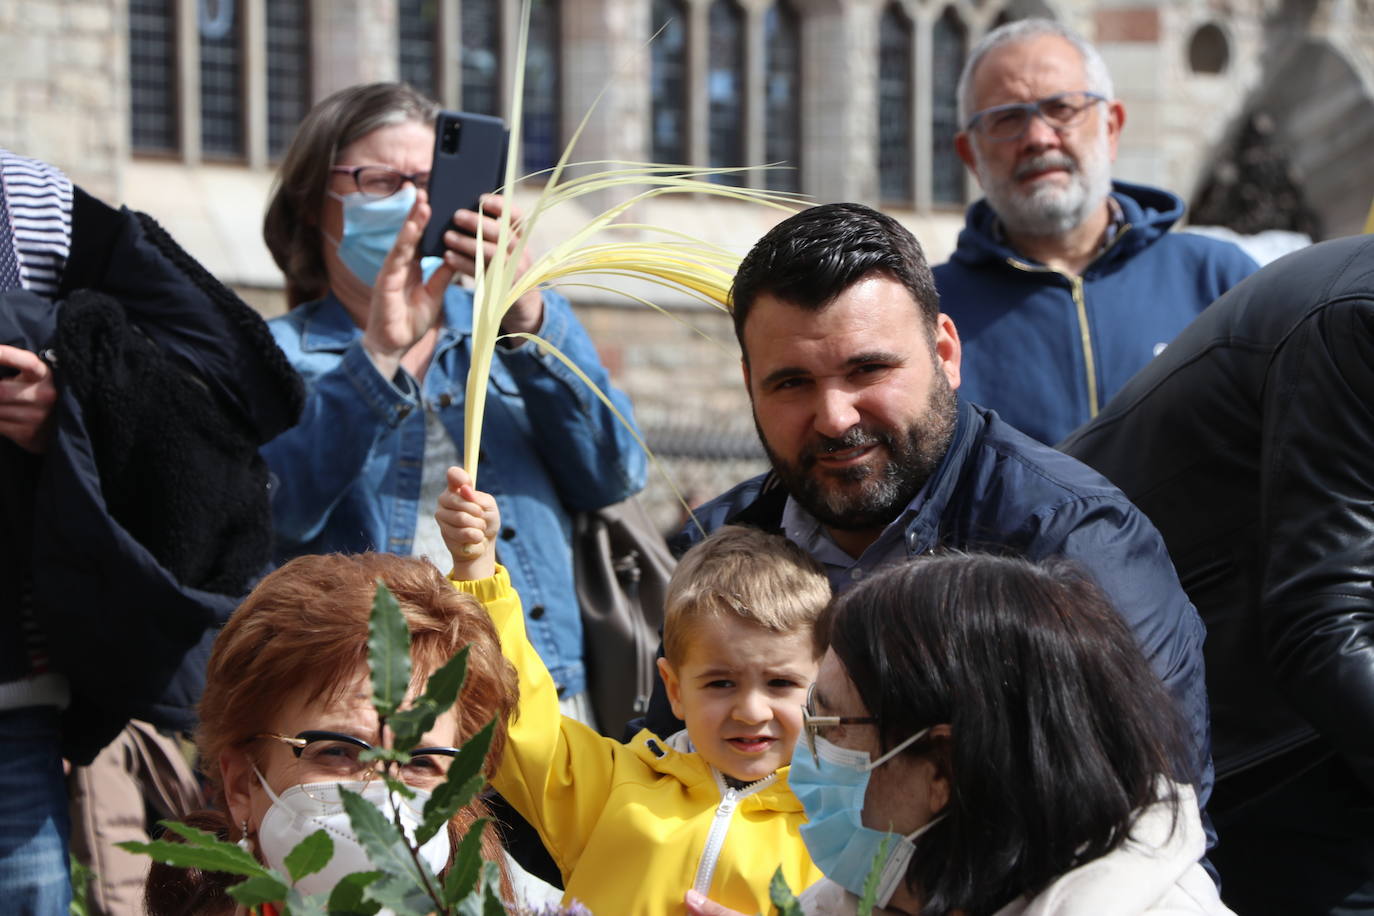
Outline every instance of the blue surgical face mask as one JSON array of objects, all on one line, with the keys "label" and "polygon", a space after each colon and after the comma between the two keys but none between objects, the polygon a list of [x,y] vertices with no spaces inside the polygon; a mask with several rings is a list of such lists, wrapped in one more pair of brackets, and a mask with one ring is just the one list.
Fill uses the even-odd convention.
[{"label": "blue surgical face mask", "polygon": [[819,736],[815,738],[817,761],[803,740],[795,747],[788,777],[790,787],[804,807],[808,820],[799,830],[813,861],[828,878],[857,896],[862,896],[864,884],[874,865],[884,839],[891,837],[883,862],[879,863],[877,907],[885,907],[905,874],[916,847],[912,841],[939,821],[939,816],[905,837],[863,826],[861,818],[871,771],[929,733],[925,728],[870,763],[868,752],[841,748]]},{"label": "blue surgical face mask", "polygon": [[[343,215],[342,237],[336,241],[338,255],[345,265],[367,286],[373,285],[416,199],[416,188],[408,183],[394,194],[384,198],[371,197],[358,192],[341,195],[331,191],[327,193],[341,202]],[[436,257],[421,258],[422,276],[426,281],[443,260]]]}]

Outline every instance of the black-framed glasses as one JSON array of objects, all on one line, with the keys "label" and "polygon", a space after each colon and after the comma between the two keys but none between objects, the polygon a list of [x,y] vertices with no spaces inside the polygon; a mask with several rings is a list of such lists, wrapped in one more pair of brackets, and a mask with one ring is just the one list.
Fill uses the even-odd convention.
[{"label": "black-framed glasses", "polygon": [[[263,733],[254,737],[278,741],[290,747],[295,757],[317,774],[341,781],[357,781],[369,778],[376,772],[377,761],[362,759],[362,753],[373,749],[373,745],[352,735],[322,730],[305,730],[292,737],[276,733]],[[439,783],[446,777],[453,759],[461,749],[453,747],[436,746],[417,748],[410,752],[410,761],[400,767],[401,780],[406,784],[421,787]]]},{"label": "black-framed glasses", "polygon": [[388,197],[398,192],[408,181],[418,189],[426,189],[430,178],[430,171],[425,171],[408,174],[384,165],[341,166],[336,165],[331,168],[332,174],[346,174],[352,178],[358,191],[371,198],[380,199]]},{"label": "black-framed glasses", "polygon": [[821,728],[842,725],[878,725],[878,718],[870,716],[821,716],[815,714],[814,696],[816,685],[814,681],[808,688],[803,710],[803,733],[814,763],[819,764],[819,757],[816,745],[816,738]]},{"label": "black-framed glasses", "polygon": [[993,141],[1010,141],[1018,139],[1025,133],[1033,117],[1039,117],[1055,131],[1062,131],[1080,123],[1093,105],[1108,101],[1104,95],[1086,91],[1070,91],[1059,93],[1030,102],[1004,104],[986,108],[971,115],[965,129]]}]

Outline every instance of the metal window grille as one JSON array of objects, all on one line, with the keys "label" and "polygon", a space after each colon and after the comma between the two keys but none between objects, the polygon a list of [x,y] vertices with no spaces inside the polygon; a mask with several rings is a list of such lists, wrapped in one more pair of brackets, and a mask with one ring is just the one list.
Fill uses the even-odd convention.
[{"label": "metal window grille", "polygon": [[437,0],[399,0],[397,5],[398,61],[400,79],[431,99],[437,97]]},{"label": "metal window grille", "polygon": [[767,171],[767,186],[772,190],[795,191],[799,190],[800,148],[800,39],[797,17],[789,5],[780,0],[768,9],[764,21],[766,62],[765,106],[766,116],[765,157],[769,163],[781,163],[786,167]]},{"label": "metal window grille", "polygon": [[266,5],[267,104],[268,154],[275,158],[283,154],[310,106],[310,56],[308,3],[304,0],[273,0]]},{"label": "metal window grille", "polygon": [[197,0],[200,54],[201,147],[206,156],[221,158],[242,158],[245,150],[243,94],[242,12],[237,0]]},{"label": "metal window grille", "polygon": [[689,406],[667,423],[642,425],[643,435],[664,474],[652,473],[640,499],[660,529],[666,534],[676,534],[689,520],[673,487],[692,505],[697,505],[768,469],[769,464],[750,419],[737,411],[721,412]]},{"label": "metal window grille", "polygon": [[885,9],[880,23],[879,52],[878,157],[880,194],[884,201],[909,202],[913,199],[912,177],[912,130],[911,119],[913,92],[911,76],[913,26],[895,2]]},{"label": "metal window grille", "polygon": [[[709,163],[712,168],[728,168],[743,166],[743,98],[744,92],[743,13],[733,0],[715,0],[709,11],[709,58],[707,84],[709,107]],[[742,184],[742,176],[738,173],[711,176],[713,181],[737,186]]]},{"label": "metal window grille", "polygon": [[934,24],[932,36],[933,53],[932,68],[932,202],[940,204],[962,204],[965,200],[964,167],[955,150],[955,136],[959,131],[957,104],[957,85],[966,52],[966,32],[953,8],[948,8]]},{"label": "metal window grille", "polygon": [[460,11],[459,42],[461,57],[461,106],[464,111],[500,116],[500,59],[501,37],[499,0],[463,0]]},{"label": "metal window grille", "polygon": [[653,0],[651,31],[658,33],[651,45],[651,91],[652,95],[651,146],[654,161],[664,163],[685,163],[688,159],[686,142],[687,104],[686,62],[687,36],[687,10],[682,0]]},{"label": "metal window grille", "polygon": [[177,114],[175,32],[175,17],[171,0],[129,0],[130,125],[132,149],[142,152],[175,152],[179,147]]},{"label": "metal window grille", "polygon": [[559,53],[560,21],[558,0],[533,0],[530,13],[530,26],[527,47],[522,123],[523,166],[527,174],[550,168],[555,165],[562,151],[560,131],[559,77],[560,57]]}]

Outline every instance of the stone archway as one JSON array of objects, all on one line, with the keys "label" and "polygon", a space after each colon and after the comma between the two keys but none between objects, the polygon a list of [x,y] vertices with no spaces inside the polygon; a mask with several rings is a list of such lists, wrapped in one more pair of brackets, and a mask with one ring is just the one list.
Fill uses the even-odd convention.
[{"label": "stone archway", "polygon": [[1248,234],[1270,228],[1303,231],[1317,239],[1361,233],[1374,195],[1374,170],[1368,166],[1374,151],[1374,98],[1353,63],[1328,41],[1307,36],[1274,56],[1259,89],[1249,99],[1197,188],[1190,214],[1193,223],[1222,225]]}]

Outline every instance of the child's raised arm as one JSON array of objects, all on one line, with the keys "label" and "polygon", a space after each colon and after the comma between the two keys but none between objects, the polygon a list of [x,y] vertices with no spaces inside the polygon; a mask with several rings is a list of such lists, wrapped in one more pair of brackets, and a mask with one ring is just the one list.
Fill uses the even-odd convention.
[{"label": "child's raised arm", "polygon": [[459,467],[450,467],[447,472],[448,489],[440,496],[435,517],[453,560],[452,580],[474,581],[494,576],[496,566],[494,540],[500,527],[500,517],[494,497],[487,493],[475,490],[466,471]]}]

